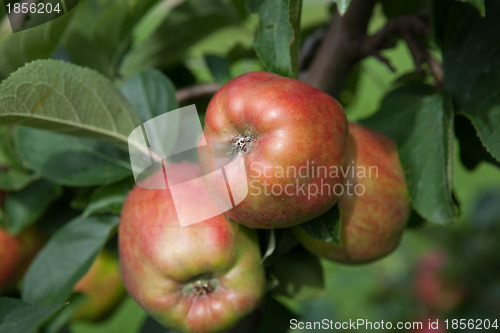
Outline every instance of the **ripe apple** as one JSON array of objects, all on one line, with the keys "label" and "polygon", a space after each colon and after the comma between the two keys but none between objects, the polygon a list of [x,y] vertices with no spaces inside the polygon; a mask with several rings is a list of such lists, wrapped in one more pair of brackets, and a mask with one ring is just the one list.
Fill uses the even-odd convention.
[{"label": "ripe apple", "polygon": [[15,289],[16,285],[22,277],[31,262],[43,245],[45,241],[45,237],[36,229],[31,227],[16,235],[12,235],[7,231],[0,228],[0,292],[4,292],[10,290]]},{"label": "ripe apple", "polygon": [[7,231],[0,229],[0,291],[12,288],[16,283],[19,278],[18,265],[21,255],[21,249],[22,245],[20,239],[17,238],[9,234]]},{"label": "ripe apple", "polygon": [[[153,317],[162,325],[183,332],[214,332],[229,329],[258,306],[264,294],[265,278],[256,232],[227,219],[223,214],[198,223],[181,227],[170,191],[145,189],[137,186],[129,194],[123,206],[119,230],[120,263],[123,281],[130,295]],[[168,166],[170,171],[168,182],[177,180],[169,177],[201,176],[200,167],[188,162]],[[203,191],[203,182],[193,183],[189,182],[183,194],[194,200],[199,199],[198,192]],[[150,177],[145,182],[163,182],[163,173],[159,172]],[[206,205],[206,201],[199,204]]]},{"label": "ripe apple", "polygon": [[414,277],[414,288],[417,298],[429,309],[436,312],[445,312],[451,310],[459,305],[464,300],[465,294],[465,290],[462,284],[446,276],[445,272],[449,263],[449,257],[443,250],[432,250],[424,255],[418,260]]},{"label": "ripe apple", "polygon": [[73,318],[76,320],[98,321],[106,318],[115,308],[125,296],[126,292],[121,279],[119,266],[117,258],[109,252],[103,251],[98,256],[87,273],[83,276],[75,286],[73,291],[83,293],[88,299],[79,308],[75,313]]},{"label": "ripe apple", "polygon": [[389,138],[380,133],[351,122],[349,128],[348,157],[345,170],[347,175],[344,181],[344,193],[337,206],[340,213],[340,245],[336,243],[315,239],[308,234],[300,227],[294,228],[294,233],[301,244],[308,250],[331,260],[346,263],[363,263],[372,261],[387,255],[398,245],[409,214],[409,198],[402,168],[398,156],[395,143]]},{"label": "ripe apple", "polygon": [[[240,76],[228,82],[214,96],[208,106],[205,118],[204,137],[200,142],[200,160],[204,173],[214,172],[229,161],[242,157],[246,173],[242,172],[247,180],[248,194],[241,203],[234,200],[234,208],[227,212],[228,216],[240,223],[253,228],[278,228],[296,225],[320,215],[333,206],[338,199],[336,185],[341,187],[342,177],[337,171],[343,166],[347,140],[347,120],[341,107],[335,99],[314,87],[300,81],[265,72],[252,72]],[[218,193],[228,193],[225,185],[213,189]],[[232,190],[234,184],[229,184]]]}]

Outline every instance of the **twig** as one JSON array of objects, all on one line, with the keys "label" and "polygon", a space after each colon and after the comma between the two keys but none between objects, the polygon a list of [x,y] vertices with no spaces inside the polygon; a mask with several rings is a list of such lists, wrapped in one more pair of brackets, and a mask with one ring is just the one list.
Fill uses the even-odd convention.
[{"label": "twig", "polygon": [[333,16],[332,20],[324,39],[304,79],[307,82],[332,95],[338,97],[351,68],[356,60],[360,42],[364,40],[368,23],[377,0],[352,0],[348,10],[343,17],[337,11]]},{"label": "twig", "polygon": [[299,71],[305,69],[312,60],[325,36],[326,30],[323,26],[314,32],[305,39],[300,50],[299,59]]},{"label": "twig", "polygon": [[200,98],[209,97],[215,94],[221,87],[221,85],[217,83],[208,83],[206,84],[202,84],[186,87],[178,90],[176,96],[179,104],[183,104]]},{"label": "twig", "polygon": [[375,1],[371,0],[353,0],[345,16],[341,18],[338,13],[334,14],[332,22],[307,74],[303,76],[305,81],[314,85],[332,95],[338,97],[349,72],[353,65],[368,56],[373,56],[385,64],[392,71],[396,70],[387,58],[380,54],[382,50],[394,47],[396,38],[403,38],[407,44],[414,60],[415,66],[419,72],[424,72],[424,63],[428,66],[437,86],[441,86],[443,81],[443,72],[441,64],[430,55],[426,44],[422,41],[422,37],[428,35],[430,31],[430,17],[429,12],[425,10],[411,15],[391,19],[387,24],[376,33],[370,36],[366,35],[366,29]]}]

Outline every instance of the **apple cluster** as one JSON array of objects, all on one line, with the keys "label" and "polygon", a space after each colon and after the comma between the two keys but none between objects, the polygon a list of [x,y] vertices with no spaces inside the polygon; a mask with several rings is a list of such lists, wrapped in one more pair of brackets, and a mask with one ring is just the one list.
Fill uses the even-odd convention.
[{"label": "apple cluster", "polygon": [[[389,138],[364,126],[348,121],[342,108],[336,100],[327,94],[303,82],[265,72],[251,72],[229,81],[213,97],[206,111],[204,129],[204,153],[200,155],[200,166],[186,161],[168,166],[180,176],[208,174],[217,170],[220,158],[243,159],[248,193],[243,200],[225,213],[192,225],[180,227],[171,190],[152,190],[137,186],[130,192],[123,207],[119,229],[120,262],[123,281],[130,295],[153,317],[164,326],[183,332],[216,332],[230,329],[258,306],[265,292],[265,276],[256,229],[290,228],[300,244],[312,253],[334,261],[353,264],[370,262],[388,254],[398,245],[409,214],[409,198],[395,143]],[[318,223],[335,217],[339,233],[338,239],[316,239],[302,225]],[[198,201],[205,189],[203,183],[190,183],[189,199],[204,205],[208,203]],[[214,199],[231,191],[227,184],[210,184],[208,191]],[[156,188],[153,183],[163,181],[163,173],[159,172],[149,178],[150,188]],[[338,192],[339,187],[350,187],[355,190]],[[176,179],[167,179],[173,185]]]}]

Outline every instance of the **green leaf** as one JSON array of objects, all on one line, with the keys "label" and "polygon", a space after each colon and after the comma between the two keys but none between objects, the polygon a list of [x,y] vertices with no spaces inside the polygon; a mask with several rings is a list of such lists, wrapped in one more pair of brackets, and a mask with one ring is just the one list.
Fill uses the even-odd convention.
[{"label": "green leaf", "polygon": [[139,118],[133,108],[114,86],[111,82],[97,72],[61,61],[49,60],[38,60],[28,64],[14,73],[0,85],[0,124],[14,124],[21,123],[26,126],[48,129],[103,140],[126,147],[129,133],[139,124]]},{"label": "green leaf", "polygon": [[176,1],[161,1],[155,4],[140,20],[136,25],[133,30],[133,41],[134,45],[138,45],[144,42],[150,38],[161,25],[172,10],[182,2]]},{"label": "green leaf", "polygon": [[453,172],[453,112],[449,96],[444,96],[435,92],[433,88],[423,85],[409,85],[398,88],[387,95],[383,101],[380,109],[374,116],[364,121],[366,125],[384,133],[396,141],[400,157],[408,185],[410,196],[413,206],[420,216],[431,222],[445,224],[456,221],[458,213],[457,208],[453,200],[451,191]]},{"label": "green leaf", "polygon": [[327,242],[335,243],[341,245],[341,227],[340,214],[339,210],[338,205],[334,205],[332,208],[322,215],[309,222],[304,223],[299,226],[301,228],[310,236],[315,239],[321,240]]},{"label": "green leaf", "polygon": [[134,44],[130,52],[125,56],[122,66],[122,73],[126,76],[131,76],[147,68],[165,68],[179,60],[192,45],[219,29],[238,22],[238,15],[232,5],[222,0],[185,0],[170,11],[163,22],[149,38],[141,43]]},{"label": "green leaf", "polygon": [[337,9],[340,14],[340,15],[344,15],[347,11],[350,3],[350,0],[333,0],[333,2],[337,5]]},{"label": "green leaf", "polygon": [[89,205],[88,205],[83,214],[85,216],[96,215],[98,214],[111,213],[119,215],[123,204],[129,192],[134,185],[134,180],[130,178],[120,182],[102,187],[98,189],[92,194]]},{"label": "green leaf", "polygon": [[117,216],[97,216],[95,217],[78,217],[61,228],[52,237],[44,248],[39,253],[29,268],[24,278],[22,294],[22,299],[28,302],[41,305],[50,305],[67,301],[72,292],[73,287],[88,270],[107,240],[116,230],[119,220]]},{"label": "green leaf", "polygon": [[477,135],[477,133],[470,120],[463,116],[456,116],[454,120],[455,124],[455,133],[460,146],[460,159],[462,163],[467,169],[472,170],[476,168],[482,161],[487,162],[500,167],[500,162],[494,159],[485,149]]},{"label": "green leaf", "polygon": [[268,70],[282,75],[296,78],[298,74],[298,57],[300,45],[300,17],[302,0],[247,0],[247,8],[250,13],[258,14],[259,18],[259,26],[255,37],[254,44],[256,52],[263,63]]},{"label": "green leaf", "polygon": [[81,293],[74,293],[69,299],[65,307],[58,311],[54,318],[49,321],[49,323],[44,326],[44,333],[58,333],[63,332],[64,327],[71,321],[74,315],[79,308],[86,303],[89,302],[89,298],[85,295]]},{"label": "green leaf", "polygon": [[318,257],[312,254],[299,247],[279,257],[272,263],[271,267],[265,270],[275,276],[279,280],[279,285],[273,290],[273,294],[280,294],[292,298],[297,301],[303,301],[313,299],[324,293],[324,285],[323,272]]},{"label": "green leaf", "polygon": [[469,4],[475,7],[479,12],[482,17],[484,17],[486,13],[485,3],[484,0],[457,0]]},{"label": "green leaf", "polygon": [[33,180],[35,176],[24,169],[19,161],[14,148],[11,133],[11,129],[6,126],[0,126],[0,190],[13,191],[20,190],[29,184]]},{"label": "green leaf", "polygon": [[72,333],[113,333],[128,332],[135,333],[140,332],[140,327],[147,315],[147,314],[130,296],[126,296],[124,300],[118,305],[107,320],[100,322],[96,322],[80,321],[71,323],[71,329]]},{"label": "green leaf", "polygon": [[131,168],[128,155],[124,152],[111,145],[94,140],[75,137],[27,127],[19,127],[15,132],[14,138],[16,148],[20,157],[26,166],[44,177],[58,184],[70,186],[88,186],[109,184],[131,175]]},{"label": "green leaf", "polygon": [[73,24],[68,36],[64,41],[64,46],[72,59],[75,63],[96,69],[103,74],[111,78],[117,77],[122,58],[131,46],[133,29],[143,16],[158,0],[129,0],[127,1],[109,1],[101,4],[96,11],[94,1],[88,1],[79,6],[77,16],[77,22]]},{"label": "green leaf", "polygon": [[225,57],[221,57],[216,55],[209,54],[204,57],[206,63],[215,81],[221,84],[224,84],[231,79],[230,69],[230,65],[228,61]]},{"label": "green leaf", "polygon": [[47,306],[38,306],[26,303],[16,299],[4,298],[0,298],[0,333],[35,333],[39,331],[39,327],[45,322],[58,310],[62,307],[62,303],[57,305]]},{"label": "green leaf", "polygon": [[[169,78],[157,70],[146,70],[134,76],[124,83],[120,90],[135,108],[142,120],[144,122],[161,115],[169,111],[177,109],[179,106],[176,97],[176,90],[174,85]],[[175,130],[173,128],[169,130]]]},{"label": "green leaf", "polygon": [[[122,92],[134,106],[141,119],[145,122],[162,115],[179,107],[176,97],[175,87],[171,81],[164,74],[157,70],[146,70],[128,80],[122,87]],[[166,154],[171,151],[177,142],[180,128],[180,117],[179,113],[169,113],[167,122],[162,120],[149,123],[150,130],[148,138],[149,143],[161,143],[162,151]]]},{"label": "green leaf", "polygon": [[440,18],[446,23],[442,31],[442,45],[445,88],[451,92],[457,113],[465,115],[475,128],[482,143],[486,149],[496,160],[500,161],[500,102],[498,90],[500,83],[500,59],[498,55],[500,48],[498,37],[500,33],[500,26],[497,19],[500,14],[500,1],[488,1],[487,6],[488,15],[482,19],[473,8],[453,2],[446,12],[447,16]]},{"label": "green leaf", "polygon": [[17,192],[10,192],[5,201],[5,213],[8,217],[7,221],[8,221],[7,229],[13,234],[17,234],[40,218],[46,210],[61,194],[61,188],[55,184],[46,180],[41,179],[34,182],[22,190]]},{"label": "green leaf", "polygon": [[51,57],[55,50],[70,18],[71,14],[66,14],[54,20],[30,29],[14,33],[8,30],[3,30],[0,27],[0,80],[6,77],[12,72],[26,63],[36,59],[47,58]]}]

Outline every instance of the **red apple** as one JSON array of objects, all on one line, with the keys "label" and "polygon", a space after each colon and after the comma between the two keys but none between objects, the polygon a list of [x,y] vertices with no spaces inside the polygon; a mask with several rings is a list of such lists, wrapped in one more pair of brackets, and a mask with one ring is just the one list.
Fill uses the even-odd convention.
[{"label": "red apple", "polygon": [[300,227],[294,228],[295,235],[301,244],[312,252],[334,261],[346,263],[363,263],[373,261],[386,255],[396,248],[399,242],[410,211],[409,198],[402,168],[398,156],[395,143],[389,138],[375,131],[351,122],[349,126],[348,162],[345,169],[347,176],[344,182],[344,195],[339,199],[338,207],[340,214],[340,244],[314,239]]},{"label": "red apple", "polygon": [[463,300],[465,296],[465,291],[463,286],[458,281],[454,281],[450,278],[446,276],[446,270],[449,264],[449,257],[443,250],[434,250],[427,253],[420,258],[417,263],[414,279],[414,288],[417,298],[428,308],[433,311],[439,312],[443,312],[451,310],[459,305]]},{"label": "red apple", "polygon": [[39,231],[32,227],[31,227],[16,235],[12,235],[8,232],[6,230],[0,229],[0,292],[15,289],[17,284],[24,274],[30,263],[41,248],[45,242],[45,238]]},{"label": "red apple", "polygon": [[7,231],[0,229],[0,291],[8,289],[13,287],[16,283],[19,278],[18,266],[21,256],[21,249],[22,245],[20,239],[10,235]]},{"label": "red apple", "polygon": [[[120,262],[123,281],[130,295],[151,315],[160,323],[165,326],[181,332],[215,332],[229,329],[258,306],[264,293],[265,279],[256,232],[229,220],[222,215],[181,228],[171,195],[169,190],[149,190],[136,186],[129,194],[123,207],[119,229]],[[169,166],[170,174],[185,178],[185,175],[200,177],[199,167],[191,163],[183,163]],[[194,200],[199,200],[198,194],[204,191],[202,182],[188,184],[183,194]],[[161,171],[149,178],[146,182],[164,182]],[[168,182],[177,180],[169,177]],[[208,202],[199,202],[201,206]]]},{"label": "red apple", "polygon": [[242,201],[234,199],[242,195],[231,192],[234,208],[226,212],[228,216],[240,223],[253,228],[278,228],[296,225],[320,215],[333,206],[338,199],[337,192],[341,186],[342,177],[338,172],[343,165],[347,139],[347,122],[344,112],[335,99],[314,87],[300,81],[265,72],[251,72],[231,80],[216,93],[210,102],[205,116],[204,139],[200,140],[200,146],[208,145],[205,149],[200,149],[200,161],[205,173],[216,171],[229,161],[242,157],[243,174],[247,181],[242,185],[239,179],[233,179],[227,174],[229,187],[221,186],[214,189],[219,195],[227,195],[227,190],[241,189],[241,185],[248,188],[248,195]]},{"label": "red apple", "polygon": [[88,298],[86,302],[79,307],[74,316],[74,320],[79,320],[98,321],[106,318],[115,308],[119,304],[126,292],[121,279],[118,259],[109,252],[103,251],[96,259],[89,270],[79,281],[74,287],[74,291],[82,293]]}]

